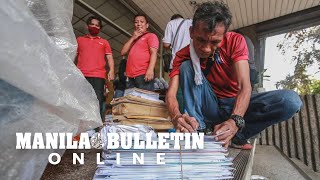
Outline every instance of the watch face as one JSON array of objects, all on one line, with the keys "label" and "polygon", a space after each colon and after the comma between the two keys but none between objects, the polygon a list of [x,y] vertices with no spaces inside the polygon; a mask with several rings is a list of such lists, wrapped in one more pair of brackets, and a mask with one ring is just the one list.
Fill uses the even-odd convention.
[{"label": "watch face", "polygon": [[232,119],[235,121],[237,127],[241,129],[245,127],[245,121],[241,116],[237,115],[232,115],[231,118]]},{"label": "watch face", "polygon": [[239,128],[243,128],[245,125],[244,119],[238,119],[238,121],[236,123]]}]

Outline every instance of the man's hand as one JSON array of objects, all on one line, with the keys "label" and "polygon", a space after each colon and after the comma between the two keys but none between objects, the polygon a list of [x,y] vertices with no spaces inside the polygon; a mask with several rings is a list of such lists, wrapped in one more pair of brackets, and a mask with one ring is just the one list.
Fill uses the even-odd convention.
[{"label": "man's hand", "polygon": [[139,37],[143,34],[140,30],[135,30],[132,35],[133,40],[137,39]]},{"label": "man's hand", "polygon": [[108,74],[108,81],[110,81],[114,80],[114,71],[112,70],[110,70]]},{"label": "man's hand", "polygon": [[175,117],[173,117],[172,122],[175,127],[177,131],[178,132],[189,133],[196,132],[199,126],[199,124],[195,118],[190,116],[186,114],[181,114],[179,115],[175,115]]},{"label": "man's hand", "polygon": [[148,69],[145,75],[145,78],[144,78],[146,82],[150,81],[154,79],[154,73],[153,69],[151,70]]},{"label": "man's hand", "polygon": [[227,148],[231,139],[232,139],[237,132],[238,131],[238,127],[236,125],[234,120],[230,119],[222,123],[217,125],[214,127],[214,131],[213,133],[214,135],[219,134],[228,130],[230,130],[229,131],[221,135],[216,137],[216,140],[220,142],[224,142],[224,147],[226,147]]}]

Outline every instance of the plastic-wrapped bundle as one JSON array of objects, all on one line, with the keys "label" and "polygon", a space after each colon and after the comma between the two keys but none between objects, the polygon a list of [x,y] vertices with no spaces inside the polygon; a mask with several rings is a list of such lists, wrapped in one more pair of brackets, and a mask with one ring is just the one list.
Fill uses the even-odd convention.
[{"label": "plastic-wrapped bundle", "polygon": [[118,133],[120,136],[120,133],[140,133],[140,140],[142,140],[146,141],[146,133],[150,133],[153,135],[151,136],[152,140],[154,140],[158,137],[157,136],[153,128],[149,126],[141,125],[134,125],[130,126],[126,125],[114,124],[113,125],[109,125],[105,126],[101,129],[101,136],[102,146],[104,150],[108,150],[106,146],[108,142],[107,139],[107,134],[110,133]]},{"label": "plastic-wrapped bundle", "polygon": [[155,78],[154,81],[154,88],[156,89],[160,89],[159,82],[160,84],[160,80],[157,78]]},{"label": "plastic-wrapped bundle", "polygon": [[168,89],[169,85],[168,84],[164,79],[164,78],[161,77],[159,80],[163,85],[165,89]]},{"label": "plastic-wrapped bundle", "polygon": [[161,88],[157,85],[159,84],[155,82],[154,85],[154,89],[159,89]]},{"label": "plastic-wrapped bundle", "polygon": [[[102,124],[99,114],[98,102],[93,89],[73,63],[75,52],[77,47],[71,23],[73,5],[73,1],[65,0],[9,0],[1,2],[0,13],[0,19],[3,25],[0,30],[1,41],[0,46],[0,132],[1,139],[0,170],[1,179],[39,179],[46,167],[48,155],[55,150],[16,150],[16,132],[71,132],[76,133],[97,127]],[[63,150],[58,152],[63,153]]]},{"label": "plastic-wrapped bundle", "polygon": [[169,86],[167,82],[162,78],[158,79],[159,78],[155,78],[154,87],[156,89],[168,89]]},{"label": "plastic-wrapped bundle", "polygon": [[[132,126],[116,124],[111,124],[113,125],[107,125],[102,128],[100,132],[95,134],[97,136],[101,136],[96,139],[100,138],[98,141],[97,139],[95,143],[90,142],[96,147],[102,147],[102,152],[103,150],[102,157],[105,159],[111,151],[107,149],[107,143],[108,145],[107,137],[109,133],[118,133],[119,135],[122,133],[140,133],[140,135],[139,139],[145,141],[146,141],[146,133],[150,133],[152,134],[151,138],[152,140],[156,140],[157,139],[157,135],[153,128],[149,126],[141,125],[132,125]],[[101,145],[99,144],[100,142],[101,144]]]}]

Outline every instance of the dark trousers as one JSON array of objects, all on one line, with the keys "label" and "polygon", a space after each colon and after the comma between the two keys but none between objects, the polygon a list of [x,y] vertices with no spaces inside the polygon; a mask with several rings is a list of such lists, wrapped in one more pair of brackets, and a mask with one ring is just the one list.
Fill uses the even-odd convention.
[{"label": "dark trousers", "polygon": [[98,102],[99,100],[100,115],[103,121],[104,118],[103,117],[104,112],[103,111],[103,104],[105,100],[104,91],[105,79],[101,78],[91,77],[86,77],[87,81],[91,84],[97,96]]},{"label": "dark trousers", "polygon": [[154,91],[154,80],[149,81],[147,82],[144,80],[145,76],[146,75],[142,75],[132,78],[128,78],[127,84],[126,85],[127,89],[136,87],[137,88],[143,89],[145,90]]}]

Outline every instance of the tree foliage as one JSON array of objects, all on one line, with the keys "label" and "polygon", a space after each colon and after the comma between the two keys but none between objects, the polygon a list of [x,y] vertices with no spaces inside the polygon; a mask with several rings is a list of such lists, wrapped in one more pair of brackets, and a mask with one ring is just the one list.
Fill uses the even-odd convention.
[{"label": "tree foliage", "polygon": [[312,79],[307,73],[307,68],[311,66],[316,64],[320,65],[320,26],[317,26],[309,28],[290,32],[286,34],[284,40],[280,41],[277,46],[283,55],[292,55],[290,61],[295,64],[294,74],[288,74],[284,80],[279,81],[276,85],[278,89],[291,89],[295,90],[300,94],[307,94],[316,92],[320,92],[319,89],[320,82]]},{"label": "tree foliage", "polygon": [[311,89],[311,93],[314,94],[320,94],[320,80],[314,80],[314,82],[312,82],[310,86],[312,87],[310,87]]}]

